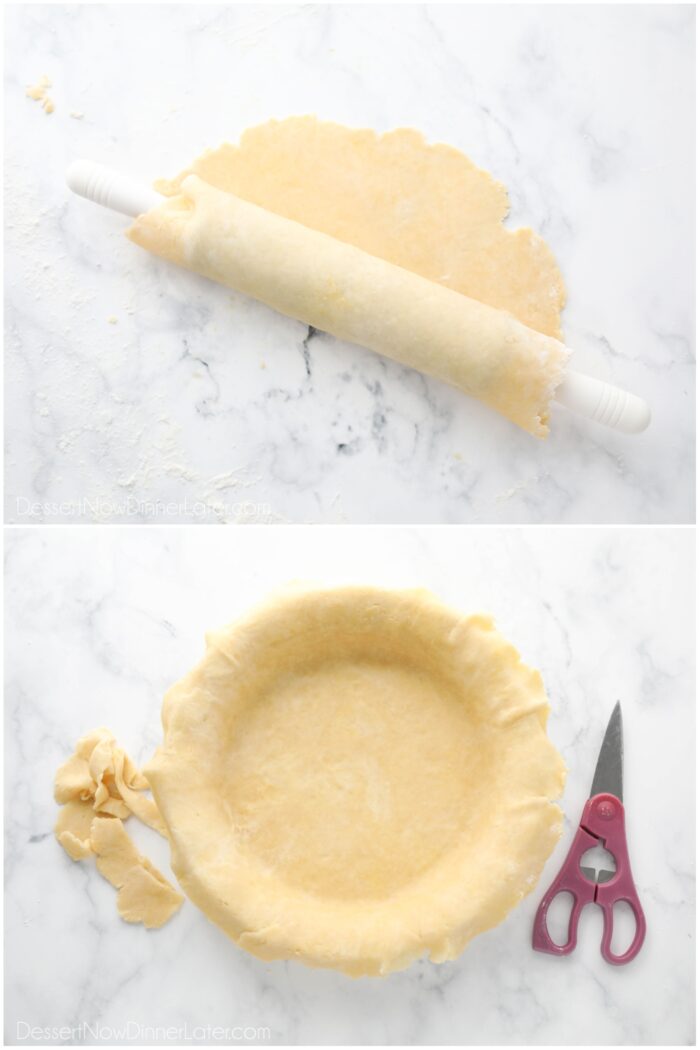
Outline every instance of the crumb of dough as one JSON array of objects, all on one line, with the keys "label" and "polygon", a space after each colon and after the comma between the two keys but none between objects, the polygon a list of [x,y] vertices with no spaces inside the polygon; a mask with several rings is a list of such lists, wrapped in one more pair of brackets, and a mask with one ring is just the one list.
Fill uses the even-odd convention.
[{"label": "crumb of dough", "polygon": [[85,114],[82,111],[72,110],[68,113],[70,117],[77,120],[82,120]]},{"label": "crumb of dough", "polygon": [[50,80],[47,75],[42,75],[37,84],[27,86],[26,95],[33,100],[39,101],[44,99],[48,88],[52,86]]},{"label": "crumb of dough", "polygon": [[118,910],[125,922],[142,923],[148,928],[161,927],[181,906],[184,899],[150,861],[139,853],[124,828],[122,821],[106,817],[95,817],[92,823],[90,841],[97,858],[98,871],[118,890],[117,903]]},{"label": "crumb of dough", "polygon": [[36,84],[27,86],[26,91],[26,96],[34,101],[41,102],[43,110],[48,114],[54,113],[55,108],[54,104],[47,93],[48,88],[51,87],[51,81],[48,76],[43,75]]},{"label": "crumb of dough", "polygon": [[118,323],[118,317],[114,315],[110,315],[107,320],[108,320],[108,323],[115,325]]}]

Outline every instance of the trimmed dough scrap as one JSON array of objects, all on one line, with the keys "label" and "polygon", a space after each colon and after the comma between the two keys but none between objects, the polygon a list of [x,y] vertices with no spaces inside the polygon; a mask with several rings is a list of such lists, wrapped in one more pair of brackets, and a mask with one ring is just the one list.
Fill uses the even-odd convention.
[{"label": "trimmed dough scrap", "polygon": [[134,815],[167,838],[167,832],[154,802],[139,793],[150,787],[146,779],[116,742],[109,729],[101,728],[85,735],[78,741],[75,752],[58,770],[55,780],[55,799],[61,806],[55,827],[56,838],[70,857],[77,862],[97,854],[97,865],[102,874],[119,890],[117,904],[120,915],[128,922],[141,922],[149,928],[159,927],[173,915],[184,899],[149,861],[138,853],[125,830],[122,821]]},{"label": "trimmed dough scrap", "polygon": [[78,799],[71,799],[61,807],[55,826],[55,834],[58,841],[73,860],[85,859],[91,855],[90,831],[95,812],[91,802]]},{"label": "trimmed dough scrap", "polygon": [[55,799],[60,805],[79,798],[83,801],[91,800],[95,813],[127,819],[132,812],[142,821],[165,837],[167,833],[154,802],[141,794],[150,785],[123,750],[117,746],[115,739],[109,730],[103,727],[87,734],[79,740],[74,754],[58,770],[55,780]]},{"label": "trimmed dough scrap", "polygon": [[536,436],[548,434],[548,405],[563,376],[568,352],[560,341],[559,315],[566,296],[561,276],[547,244],[529,229],[508,230],[501,224],[509,208],[505,188],[458,151],[445,145],[427,145],[418,132],[403,128],[381,136],[305,117],[271,122],[245,132],[238,147],[230,145],[205,153],[175,179],[156,184],[169,199],[136,220],[128,233],[132,240],[159,255],[263,301],[279,311],[349,341],[361,344],[466,390]]},{"label": "trimmed dough scrap", "polygon": [[142,923],[148,928],[162,927],[182,905],[184,898],[151,863],[148,859],[139,853],[125,830],[121,820],[108,817],[95,817],[92,823],[90,840],[99,872],[118,890],[117,905],[119,913],[126,922]]},{"label": "trimmed dough scrap", "polygon": [[264,959],[290,958],[354,975],[379,975],[400,969],[426,953],[435,962],[456,958],[475,935],[497,924],[532,889],[561,832],[562,811],[551,801],[563,791],[565,765],[546,735],[547,701],[540,675],[526,666],[486,617],[463,617],[423,591],[392,591],[355,587],[323,590],[291,589],[224,630],[210,634],[203,662],[167,693],[163,708],[164,742],[145,770],[169,832],[172,868],[186,894],[241,947]]}]

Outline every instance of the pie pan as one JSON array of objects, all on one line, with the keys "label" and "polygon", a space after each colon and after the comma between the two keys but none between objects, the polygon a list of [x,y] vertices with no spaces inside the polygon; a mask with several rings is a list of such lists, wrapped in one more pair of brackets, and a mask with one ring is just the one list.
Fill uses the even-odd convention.
[{"label": "pie pan", "polygon": [[187,895],[242,948],[265,960],[290,958],[354,975],[379,975],[403,968],[424,954],[436,962],[456,958],[473,936],[497,924],[533,888],[561,830],[561,811],[551,800],[562,792],[565,765],[546,735],[547,701],[540,674],[525,666],[487,617],[464,617],[424,591],[345,587],[328,589],[291,588],[227,628],[209,635],[204,660],[166,694],[163,709],[164,741],[145,770],[169,834],[173,870]]}]

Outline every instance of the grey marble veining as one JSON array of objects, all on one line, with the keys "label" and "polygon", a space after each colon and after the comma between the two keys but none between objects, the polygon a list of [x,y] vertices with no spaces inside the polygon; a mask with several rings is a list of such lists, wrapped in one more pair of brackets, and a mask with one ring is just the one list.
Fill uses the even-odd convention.
[{"label": "grey marble veining", "polygon": [[[240,1031],[238,1042],[303,1044],[676,1045],[694,1041],[694,741],[693,530],[536,529],[258,529],[239,530],[93,529],[87,545],[83,529],[10,530],[7,554],[5,1035],[14,1044],[20,1026],[71,1027],[88,1044],[82,1024],[112,1043],[164,1043],[163,1030],[172,1026],[177,1042],[215,1025]],[[497,928],[475,939],[458,961],[439,967],[424,961],[388,978],[355,980],[289,963],[265,964],[240,951],[190,903],[158,933],[126,925],[117,916],[113,891],[90,866],[70,862],[53,838],[52,774],[83,732],[106,723],[138,762],[146,761],[161,738],[159,715],[162,694],[202,655],[204,631],[224,624],[281,584],[295,578],[317,582],[371,582],[392,586],[426,586],[466,612],[488,612],[529,663],[541,669],[551,702],[550,732],[571,770],[563,799],[566,830],[534,892]],[[576,954],[562,960],[532,952],[529,940],[536,904],[561,864],[588,791],[607,718],[616,700],[622,701],[625,738],[625,799],[632,866],[648,922],[648,939],[639,957],[629,967],[609,967],[598,954],[602,923],[596,908],[584,912]],[[143,850],[168,873],[167,846],[156,834],[129,823]],[[270,1031],[248,1039],[240,1034],[247,1027]]]},{"label": "grey marble veining", "polygon": [[[10,5],[6,39],[6,369],[7,405],[6,521],[475,522],[688,522],[693,520],[694,437],[693,304],[693,8],[687,6],[314,5],[137,5]],[[529,225],[549,239],[570,290],[563,328],[578,368],[638,392],[653,404],[653,426],[641,437],[623,437],[554,409],[552,437],[542,444],[456,390],[275,314],[259,304],[159,262],[125,240],[123,220],[68,195],[63,181],[67,162],[83,155],[146,179],[178,171],[196,154],[263,120],[308,112],[349,124],[384,130],[407,124],[463,150],[507,185],[512,203],[511,225]],[[24,93],[45,73],[56,111],[49,116]]]}]

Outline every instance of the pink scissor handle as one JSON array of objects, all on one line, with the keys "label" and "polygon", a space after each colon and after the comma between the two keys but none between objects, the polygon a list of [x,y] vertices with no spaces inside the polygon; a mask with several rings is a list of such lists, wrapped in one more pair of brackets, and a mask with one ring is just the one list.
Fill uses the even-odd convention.
[{"label": "pink scissor handle", "polygon": [[[585,853],[596,846],[598,840],[579,826],[561,869],[542,899],[537,910],[534,923],[532,944],[536,950],[557,955],[565,955],[571,953],[576,946],[578,922],[581,912],[585,905],[594,901],[596,886],[585,877],[580,869],[580,862]],[[569,919],[567,940],[565,944],[559,945],[552,940],[547,927],[547,914],[554,899],[562,892],[569,893],[573,898],[573,904]]]},{"label": "pink scissor handle", "polygon": [[[599,794],[587,801],[580,824],[601,841],[615,859],[616,870],[612,880],[596,885],[596,902],[602,908],[604,915],[604,932],[600,951],[607,962],[616,965],[623,965],[634,959],[642,947],[646,933],[646,922],[633,879],[626,841],[624,807],[620,799],[611,794]],[[635,918],[636,928],[634,938],[624,954],[616,955],[611,950],[613,931],[613,910],[615,903],[628,903]]]},{"label": "pink scissor handle", "polygon": [[[583,907],[588,903],[598,903],[604,912],[604,929],[601,952],[606,961],[614,965],[622,965],[632,960],[642,947],[646,932],[646,922],[633,881],[626,842],[623,805],[615,795],[599,794],[587,800],[578,829],[561,870],[544,896],[537,910],[533,930],[533,946],[536,950],[558,955],[569,954],[576,946],[578,921]],[[581,872],[580,861],[586,852],[597,845],[600,840],[614,857],[616,868],[613,878],[605,883],[593,883]],[[569,920],[568,939],[564,945],[554,944],[547,928],[547,912],[554,898],[561,892],[570,892],[574,901]],[[622,955],[615,955],[611,949],[613,930],[613,906],[619,902],[629,903],[635,917],[636,929],[632,943]]]}]

